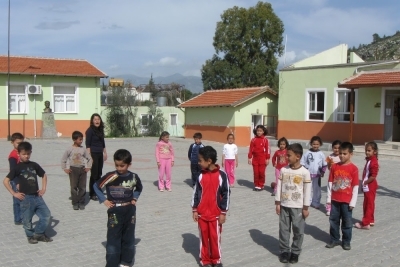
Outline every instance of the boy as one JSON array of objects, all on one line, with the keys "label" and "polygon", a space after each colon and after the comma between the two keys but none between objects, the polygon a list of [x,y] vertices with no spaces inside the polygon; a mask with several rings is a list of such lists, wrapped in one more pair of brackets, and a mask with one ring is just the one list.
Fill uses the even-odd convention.
[{"label": "boy", "polygon": [[[352,226],[352,211],[356,204],[359,184],[358,177],[358,168],[350,161],[353,154],[353,145],[349,142],[344,142],[340,145],[339,153],[340,162],[332,165],[329,177],[327,191],[327,204],[331,204],[331,210],[329,219],[330,223],[330,242],[324,247],[328,248],[332,248],[341,244],[344,250],[351,250]],[[339,230],[340,224],[341,222],[342,238],[342,242],[340,242],[340,235]]]},{"label": "boy", "polygon": [[[280,262],[285,263],[297,263],[300,254],[304,236],[305,220],[309,215],[308,209],[311,197],[311,179],[309,171],[305,167],[300,164],[303,152],[303,148],[300,144],[296,143],[287,147],[287,156],[289,165],[281,169],[281,173],[277,185],[277,189],[275,197],[276,212],[279,216],[279,230]],[[293,229],[293,242],[290,249],[289,245],[291,229]],[[291,251],[290,258],[288,256]]]},{"label": "boy", "polygon": [[[91,169],[92,163],[92,159],[90,155],[86,149],[82,146],[83,138],[83,134],[78,131],[74,131],[72,134],[73,145],[66,150],[62,158],[61,163],[61,168],[68,174],[70,179],[71,193],[71,198],[74,211],[79,209],[84,210],[85,208],[85,200],[87,177],[87,172]],[[67,160],[70,166],[71,167],[67,168]]]},{"label": "boy", "polygon": [[[19,162],[20,161],[17,148],[20,143],[24,141],[24,136],[20,133],[16,132],[11,135],[11,144],[13,145],[13,149],[10,153],[8,158],[9,164],[9,170],[11,171]],[[13,198],[13,204],[14,224],[17,225],[22,225],[22,214],[20,210],[20,202],[21,202],[18,198],[14,197]],[[10,181],[13,192],[17,192],[17,189],[18,179],[15,179]]]},{"label": "boy", "polygon": [[202,135],[200,132],[196,132],[193,137],[194,139],[194,143],[190,145],[188,153],[188,158],[191,163],[190,167],[191,171],[192,184],[194,188],[196,181],[201,171],[201,166],[200,168],[198,157],[199,149],[205,146],[201,143]]},{"label": "boy", "polygon": [[[28,142],[21,142],[17,148],[20,161],[10,172],[5,178],[3,182],[4,185],[10,193],[21,201],[21,212],[23,215],[23,226],[29,242],[31,244],[35,244],[39,241],[44,242],[50,242],[53,240],[46,236],[45,232],[50,220],[50,212],[42,197],[45,194],[47,185],[47,177],[44,170],[37,163],[30,161],[32,150],[32,145]],[[19,187],[18,192],[14,191],[9,182],[17,178]],[[32,225],[32,216],[37,215],[39,219],[34,229]],[[42,177],[42,186],[40,190],[39,188],[37,177]]]},{"label": "boy", "polygon": [[[106,267],[114,267],[119,266],[121,267],[130,266],[134,263],[135,249],[135,233],[136,211],[136,203],[142,191],[143,187],[139,176],[127,170],[131,164],[132,160],[131,154],[128,150],[120,149],[114,153],[114,161],[116,170],[108,173],[96,182],[93,186],[94,191],[98,197],[100,203],[104,203],[107,208],[108,220],[107,226]],[[107,198],[104,196],[102,188],[106,186]]]},{"label": "boy", "polygon": [[205,267],[222,267],[221,258],[221,246],[220,239],[222,228],[222,224],[226,221],[226,216],[229,206],[229,196],[230,192],[229,185],[226,173],[221,170],[219,166],[215,164],[217,159],[217,151],[209,145],[199,149],[199,164],[202,169],[201,173],[196,180],[193,192],[192,202],[193,220],[198,223],[200,239],[200,263]]}]

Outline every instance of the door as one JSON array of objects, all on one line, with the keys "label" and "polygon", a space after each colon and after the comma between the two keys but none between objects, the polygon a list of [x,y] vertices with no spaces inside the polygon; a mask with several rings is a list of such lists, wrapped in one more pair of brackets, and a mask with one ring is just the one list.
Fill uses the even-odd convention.
[{"label": "door", "polygon": [[253,129],[258,125],[263,125],[263,115],[256,114],[258,115],[252,115],[251,132],[251,138],[255,137],[254,136]]},{"label": "door", "polygon": [[395,96],[391,95],[386,95],[384,110],[384,141],[392,141],[393,137],[393,122],[394,104]]}]

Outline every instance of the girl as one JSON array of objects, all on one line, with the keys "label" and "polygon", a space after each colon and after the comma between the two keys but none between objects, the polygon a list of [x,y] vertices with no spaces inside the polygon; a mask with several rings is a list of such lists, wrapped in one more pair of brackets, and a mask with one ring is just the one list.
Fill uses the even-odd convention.
[{"label": "girl", "polygon": [[278,180],[280,176],[280,172],[281,168],[286,166],[288,165],[287,150],[286,150],[289,144],[288,143],[287,138],[283,137],[278,140],[278,144],[279,150],[277,150],[274,154],[272,158],[272,164],[275,168],[275,184],[273,187],[273,192],[270,196],[275,196],[277,188],[276,186],[278,182]]},{"label": "girl", "polygon": [[[328,169],[330,170],[332,165],[337,163],[340,162],[339,153],[339,149],[342,142],[338,140],[336,140],[332,142],[332,149],[333,153],[329,155],[326,159]],[[326,203],[326,215],[329,216],[330,214],[331,208],[331,204]],[[329,187],[329,182],[327,186]]]},{"label": "girl", "polygon": [[[156,145],[155,153],[158,167],[159,174],[158,187],[160,192],[164,192],[164,188],[170,192],[172,191],[171,186],[171,168],[174,164],[174,150],[172,145],[169,141],[169,137],[170,135],[167,131],[163,131],[160,136],[159,141]],[[166,177],[165,184],[165,188],[164,185],[164,173]]]},{"label": "girl", "polygon": [[224,167],[225,171],[227,174],[230,186],[230,187],[234,187],[235,177],[235,166],[237,169],[238,165],[238,154],[237,156],[238,149],[236,145],[234,143],[234,135],[232,134],[228,134],[227,139],[228,143],[224,145],[223,149],[222,160],[222,167]]},{"label": "girl", "polygon": [[265,171],[266,167],[269,163],[270,155],[269,141],[266,137],[267,133],[267,129],[262,125],[258,125],[253,131],[255,137],[251,139],[248,155],[248,164],[252,164],[253,168],[254,180],[254,187],[253,191],[260,191],[264,188],[265,180]]},{"label": "girl", "polygon": [[85,134],[86,138],[85,143],[87,151],[89,152],[91,156],[93,161],[91,169],[91,172],[89,184],[89,195],[92,200],[98,200],[93,188],[94,183],[102,177],[103,162],[107,160],[107,154],[105,145],[104,134],[104,124],[100,115],[96,113],[93,113],[90,119],[90,126],[87,130]]},{"label": "girl", "polygon": [[376,193],[378,186],[376,179],[379,170],[378,157],[378,145],[374,142],[369,142],[365,145],[366,163],[363,173],[362,187],[364,194],[363,213],[363,217],[361,223],[356,223],[355,227],[359,229],[370,229],[370,226],[374,226],[374,219],[375,201]]},{"label": "girl", "polygon": [[319,209],[320,205],[321,195],[321,177],[323,177],[326,170],[327,166],[324,153],[319,150],[320,146],[323,144],[321,138],[318,136],[313,136],[310,141],[311,149],[302,155],[301,163],[304,167],[308,169],[310,173],[312,184],[312,200],[310,206]]}]

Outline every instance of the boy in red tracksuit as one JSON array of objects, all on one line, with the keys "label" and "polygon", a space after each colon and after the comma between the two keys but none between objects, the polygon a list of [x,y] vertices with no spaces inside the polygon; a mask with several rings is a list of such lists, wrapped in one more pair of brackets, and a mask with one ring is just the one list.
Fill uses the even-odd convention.
[{"label": "boy in red tracksuit", "polygon": [[199,164],[202,170],[196,181],[193,192],[192,202],[193,220],[198,223],[200,239],[200,262],[203,267],[222,267],[221,258],[221,240],[222,224],[226,221],[226,216],[229,206],[229,198],[230,192],[228,179],[226,173],[221,170],[219,166],[215,164],[217,159],[217,151],[209,145],[199,149]]},{"label": "boy in red tracksuit", "polygon": [[262,125],[258,125],[253,131],[255,136],[251,141],[250,144],[248,156],[248,163],[253,166],[254,182],[254,187],[253,191],[260,191],[264,188],[265,180],[265,171],[266,167],[269,163],[270,155],[270,151],[269,142],[266,136],[268,132],[266,128]]}]

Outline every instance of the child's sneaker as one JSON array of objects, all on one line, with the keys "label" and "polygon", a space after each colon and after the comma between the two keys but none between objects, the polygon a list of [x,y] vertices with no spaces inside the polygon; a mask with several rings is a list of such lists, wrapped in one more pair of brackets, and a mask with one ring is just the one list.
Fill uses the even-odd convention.
[{"label": "child's sneaker", "polygon": [[289,253],[285,252],[283,252],[282,254],[281,252],[279,259],[281,263],[288,263],[289,261]]},{"label": "child's sneaker", "polygon": [[372,227],[376,225],[373,223],[368,224]]},{"label": "child's sneaker", "polygon": [[288,262],[293,264],[298,262],[299,256],[299,255],[293,253],[292,252],[289,260],[290,261]]},{"label": "child's sneaker", "polygon": [[219,264],[212,265],[215,267],[223,267],[222,263],[217,263]]},{"label": "child's sneaker", "polygon": [[270,196],[275,196],[275,192],[274,192],[270,194],[272,195]]},{"label": "child's sneaker", "polygon": [[40,235],[34,234],[33,238],[37,241],[44,242],[52,242],[53,240],[53,239],[49,237],[44,234]]},{"label": "child's sneaker", "polygon": [[330,216],[330,211],[327,211],[326,214],[326,216]]},{"label": "child's sneaker", "polygon": [[73,207],[74,210],[79,210],[79,208],[78,204],[74,204]]},{"label": "child's sneaker", "polygon": [[164,189],[159,189],[159,192],[164,192]]},{"label": "child's sneaker", "polygon": [[172,189],[168,188],[167,189],[168,192],[172,192]]},{"label": "child's sneaker", "polygon": [[370,225],[364,225],[366,226],[360,225],[362,224],[358,222],[354,224],[354,227],[358,229],[360,229],[369,230],[370,229]]},{"label": "child's sneaker", "polygon": [[80,204],[79,207],[80,210],[85,210],[85,205],[84,204]]},{"label": "child's sneaker", "polygon": [[28,237],[27,236],[28,242],[28,243],[32,244],[36,244],[39,242],[32,236]]}]

